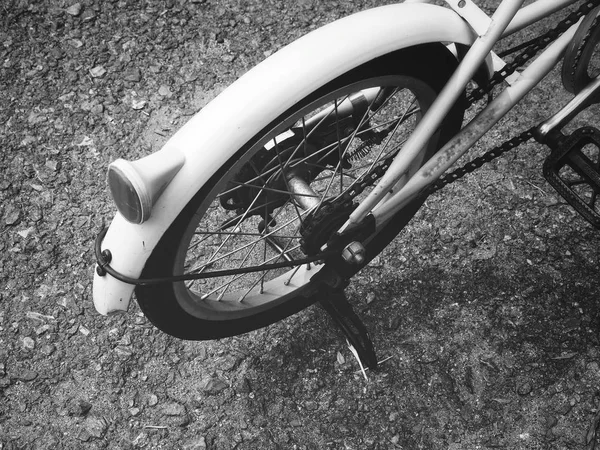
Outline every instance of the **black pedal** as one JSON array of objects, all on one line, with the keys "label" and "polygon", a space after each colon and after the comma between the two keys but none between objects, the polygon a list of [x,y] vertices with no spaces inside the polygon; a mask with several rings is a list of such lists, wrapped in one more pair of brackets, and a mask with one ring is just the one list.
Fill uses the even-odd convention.
[{"label": "black pedal", "polygon": [[600,229],[600,130],[592,127],[584,127],[578,129],[570,135],[561,138],[548,144],[553,150],[544,162],[543,171],[545,178],[570,205],[595,227]]}]

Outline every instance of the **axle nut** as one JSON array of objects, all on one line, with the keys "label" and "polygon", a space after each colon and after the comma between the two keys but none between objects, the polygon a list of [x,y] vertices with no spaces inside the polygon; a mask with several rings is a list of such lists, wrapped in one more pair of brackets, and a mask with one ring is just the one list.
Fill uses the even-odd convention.
[{"label": "axle nut", "polygon": [[342,257],[345,262],[350,264],[357,265],[361,265],[365,263],[366,257],[366,250],[360,242],[354,241],[347,245],[342,252]]}]

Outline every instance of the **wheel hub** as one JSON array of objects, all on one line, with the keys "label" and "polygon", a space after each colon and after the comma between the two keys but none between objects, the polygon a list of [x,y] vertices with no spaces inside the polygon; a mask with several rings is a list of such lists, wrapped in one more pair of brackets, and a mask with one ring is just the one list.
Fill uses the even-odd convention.
[{"label": "wheel hub", "polygon": [[300,233],[303,237],[300,241],[302,251],[307,255],[311,256],[316,255],[324,244],[328,242],[334,233],[345,223],[356,206],[354,203],[346,204],[325,201],[315,213],[311,213],[303,222],[300,228]]},{"label": "wheel hub", "polygon": [[[275,144],[271,141],[252,157],[250,161],[244,165],[233,180],[228,185],[228,193],[221,196],[220,201],[222,207],[228,210],[236,210],[243,213],[250,208],[247,216],[269,214],[286,203],[290,198],[288,184],[291,171],[295,177],[300,177],[308,183],[315,179],[322,170],[305,164],[306,160],[315,150],[313,146],[292,134],[283,141]],[[281,161],[286,161],[287,173],[283,173],[281,166]]]}]

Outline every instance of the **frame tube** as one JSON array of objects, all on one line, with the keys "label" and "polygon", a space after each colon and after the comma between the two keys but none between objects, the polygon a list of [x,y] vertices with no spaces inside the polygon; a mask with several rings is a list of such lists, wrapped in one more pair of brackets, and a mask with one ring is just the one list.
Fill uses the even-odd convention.
[{"label": "frame tube", "polygon": [[599,100],[600,84],[600,75],[592,81],[563,108],[552,117],[548,119],[537,128],[537,137],[543,140],[551,132],[556,129],[559,129],[575,117],[581,111]]},{"label": "frame tube", "polygon": [[463,90],[487,56],[492,48],[522,5],[523,0],[504,0],[494,14],[487,32],[476,40],[457,69],[425,115],[415,128],[402,149],[396,157],[388,170],[372,191],[350,216],[348,220],[340,230],[340,234],[361,222],[371,210],[391,192],[394,186],[409,169],[412,163],[425,146]]},{"label": "frame tube", "polygon": [[547,17],[555,12],[572,4],[576,3],[576,0],[537,0],[537,1],[520,9],[502,35],[501,38],[503,38],[521,30],[529,25]]},{"label": "frame tube", "polygon": [[506,89],[497,97],[466,126],[456,135],[413,176],[401,190],[372,212],[378,227],[382,225],[425,188],[436,180],[482,136],[493,126],[555,67],[574,35],[580,22],[574,25],[552,44],[527,67],[515,83]]}]

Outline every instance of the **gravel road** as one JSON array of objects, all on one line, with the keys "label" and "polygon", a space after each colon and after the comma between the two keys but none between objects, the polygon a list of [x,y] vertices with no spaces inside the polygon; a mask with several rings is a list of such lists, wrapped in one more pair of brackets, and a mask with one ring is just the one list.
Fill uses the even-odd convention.
[{"label": "gravel road", "polygon": [[[183,342],[164,335],[150,325],[134,303],[127,314],[103,318],[94,311],[91,298],[94,237],[115,212],[105,186],[106,167],[115,157],[136,158],[153,150],[227,85],[278,48],[316,27],[353,12],[386,3],[382,1],[250,0],[84,0],[4,0],[0,6],[0,171],[0,287],[0,449],[324,449],[592,449],[600,440],[600,285],[598,275],[600,235],[561,200],[540,175],[546,149],[532,142],[430,198],[410,227],[356,279],[347,293],[371,331],[380,359],[386,361],[365,380],[343,340],[319,307],[313,307],[276,325],[243,336],[211,342]],[[531,126],[566,100],[556,73],[477,147],[476,152]],[[583,117],[580,123],[595,124],[598,108]]]}]

